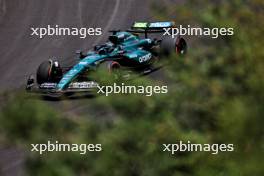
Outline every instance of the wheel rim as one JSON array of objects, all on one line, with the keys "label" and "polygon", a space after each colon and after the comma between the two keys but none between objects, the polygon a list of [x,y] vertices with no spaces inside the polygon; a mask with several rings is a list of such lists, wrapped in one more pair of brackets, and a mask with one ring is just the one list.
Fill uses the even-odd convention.
[{"label": "wheel rim", "polygon": [[176,43],[176,53],[181,54],[179,55],[183,55],[186,54],[187,46],[185,40],[182,38],[181,37],[179,41],[177,45]]}]

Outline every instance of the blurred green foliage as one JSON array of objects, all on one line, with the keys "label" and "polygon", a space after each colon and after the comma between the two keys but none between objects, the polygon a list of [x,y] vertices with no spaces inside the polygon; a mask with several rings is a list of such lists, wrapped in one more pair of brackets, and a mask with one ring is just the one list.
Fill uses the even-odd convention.
[{"label": "blurred green foliage", "polygon": [[[6,97],[6,103],[1,107],[0,122],[1,138],[5,139],[5,144],[14,144],[28,151],[31,143],[45,143],[49,140],[57,140],[63,143],[102,143],[103,151],[99,153],[89,153],[84,156],[72,152],[68,153],[50,153],[42,156],[32,153],[28,153],[27,168],[29,175],[51,176],[60,175],[113,175],[118,176],[129,175],[133,176],[188,175],[254,175],[259,176],[264,174],[263,164],[264,136],[263,127],[264,101],[264,52],[263,48],[264,2],[260,0],[247,1],[243,0],[223,1],[191,0],[180,5],[167,7],[154,5],[157,18],[164,20],[174,16],[178,24],[188,24],[206,27],[232,27],[236,30],[234,36],[224,36],[217,39],[199,38],[192,37],[188,55],[183,58],[171,57],[166,59],[169,64],[164,70],[164,74],[169,85],[169,93],[165,95],[155,95],[151,97],[147,97],[140,95],[113,95],[109,97],[99,97],[92,100],[96,109],[106,109],[114,113],[116,120],[102,123],[84,118],[73,119],[55,111],[44,102],[37,100],[30,100],[24,95],[14,95]],[[233,143],[235,147],[235,152],[224,152],[214,155],[204,152],[177,153],[175,156],[162,152],[162,143],[175,143],[181,140],[196,143]],[[153,84],[164,84],[160,82],[141,78],[127,83],[136,85]],[[86,116],[93,116],[92,113]]]}]

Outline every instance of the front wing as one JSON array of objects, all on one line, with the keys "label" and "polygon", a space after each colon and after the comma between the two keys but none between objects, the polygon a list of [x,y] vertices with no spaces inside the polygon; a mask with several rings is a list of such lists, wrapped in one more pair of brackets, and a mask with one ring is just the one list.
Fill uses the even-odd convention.
[{"label": "front wing", "polygon": [[50,95],[54,94],[55,95],[59,95],[69,93],[74,93],[83,92],[83,93],[87,92],[91,92],[97,89],[99,85],[95,82],[94,81],[90,81],[88,82],[76,82],[70,83],[68,87],[62,90],[59,90],[57,87],[58,84],[56,83],[45,83],[38,85],[31,84],[27,84],[26,90],[31,93],[36,93],[46,95]]}]

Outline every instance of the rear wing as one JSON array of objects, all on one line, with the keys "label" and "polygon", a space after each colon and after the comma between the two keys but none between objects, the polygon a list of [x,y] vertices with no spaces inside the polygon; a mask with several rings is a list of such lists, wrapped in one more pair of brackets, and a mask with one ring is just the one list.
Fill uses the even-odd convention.
[{"label": "rear wing", "polygon": [[146,22],[134,22],[130,30],[128,30],[128,32],[139,33],[144,33],[146,38],[148,33],[161,33],[165,31],[164,29],[171,28],[175,27],[175,22],[171,22],[173,21],[169,22],[154,22],[150,23]]},{"label": "rear wing", "polygon": [[175,22],[155,22],[151,23],[145,22],[136,22],[132,25],[132,29],[143,29],[158,30],[165,28],[170,28],[175,27]]}]

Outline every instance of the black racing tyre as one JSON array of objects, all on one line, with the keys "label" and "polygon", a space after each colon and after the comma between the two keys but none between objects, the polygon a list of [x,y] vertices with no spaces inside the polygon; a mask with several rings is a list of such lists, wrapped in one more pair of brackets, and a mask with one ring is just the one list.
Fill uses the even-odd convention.
[{"label": "black racing tyre", "polygon": [[119,63],[115,61],[106,61],[100,64],[102,65],[99,67],[106,69],[110,74],[118,72],[118,71],[121,67]]},{"label": "black racing tyre", "polygon": [[51,60],[47,61],[45,61],[40,64],[37,70],[37,76],[36,74],[37,83],[40,84],[48,82],[57,82],[61,79],[62,75],[62,70],[57,61],[56,60],[56,64],[54,64],[55,62]]},{"label": "black racing tyre", "polygon": [[175,53],[179,55],[183,55],[187,53],[187,44],[184,38],[177,36],[176,38],[168,37],[166,37],[162,40],[161,45],[161,54],[167,56],[171,55],[171,54]]},{"label": "black racing tyre", "polygon": [[121,77],[121,66],[118,62],[114,61],[106,61],[102,63],[101,63],[98,68],[100,71],[98,72],[104,73],[110,76],[116,80],[119,80]]},{"label": "black racing tyre", "polygon": [[37,77],[36,75],[37,83],[40,84],[50,81],[49,80],[51,68],[51,63],[48,61],[44,61],[44,62],[40,64],[37,70]]}]

